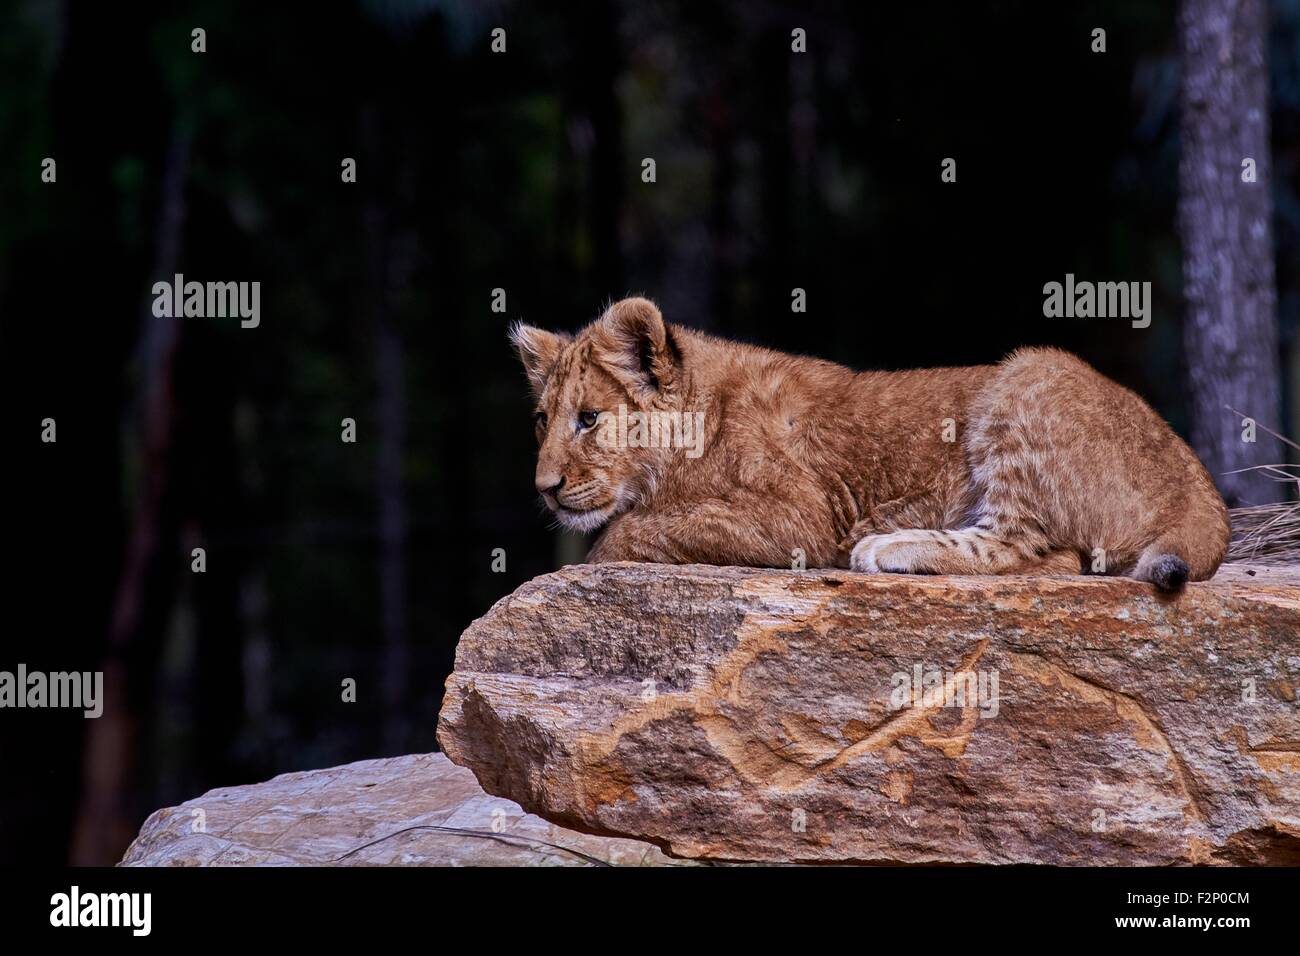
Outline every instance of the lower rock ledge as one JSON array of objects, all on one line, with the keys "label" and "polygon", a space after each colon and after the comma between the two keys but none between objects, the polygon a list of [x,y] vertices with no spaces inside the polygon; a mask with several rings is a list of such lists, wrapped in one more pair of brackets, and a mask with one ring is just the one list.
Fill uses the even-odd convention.
[{"label": "lower rock ledge", "polygon": [[178,806],[151,814],[119,866],[274,866],[393,865],[507,866],[674,865],[655,847],[636,841],[572,832],[525,813],[511,801],[483,793],[468,770],[452,765],[441,753],[365,761],[329,769],[286,774],[260,784],[219,789]]},{"label": "lower rock ledge", "polygon": [[681,857],[738,861],[1101,864],[1300,864],[1300,580],[1294,572],[1232,567],[1170,599],[1135,581],[1112,578],[954,578],[626,564],[573,566],[528,582],[471,625],[461,640],[438,726],[439,744],[455,763],[471,768],[484,788],[554,822],[586,831],[648,840]]}]

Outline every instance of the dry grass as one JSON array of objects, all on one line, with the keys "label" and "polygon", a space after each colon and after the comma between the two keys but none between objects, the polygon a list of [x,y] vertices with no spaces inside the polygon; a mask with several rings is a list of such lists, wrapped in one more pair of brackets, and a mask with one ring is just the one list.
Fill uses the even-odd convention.
[{"label": "dry grass", "polygon": [[1288,565],[1300,565],[1300,503],[1290,502],[1232,509],[1230,513],[1233,533],[1226,560],[1230,562],[1251,561],[1275,566]]},{"label": "dry grass", "polygon": [[[1277,565],[1300,565],[1300,501],[1230,509],[1232,536],[1226,562],[1250,561]],[[1300,492],[1300,466],[1287,464],[1253,466],[1239,471],[1256,471],[1278,482],[1295,485]],[[1262,425],[1256,427],[1300,452],[1300,444]],[[1230,406],[1224,406],[1243,420],[1245,415]]]}]

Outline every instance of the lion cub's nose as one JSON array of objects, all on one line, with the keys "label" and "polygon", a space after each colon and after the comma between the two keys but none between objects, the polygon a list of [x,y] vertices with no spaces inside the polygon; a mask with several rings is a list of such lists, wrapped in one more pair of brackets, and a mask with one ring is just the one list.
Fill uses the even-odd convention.
[{"label": "lion cub's nose", "polygon": [[537,488],[540,493],[554,495],[561,489],[565,482],[565,477],[552,475],[537,475],[535,483]]}]

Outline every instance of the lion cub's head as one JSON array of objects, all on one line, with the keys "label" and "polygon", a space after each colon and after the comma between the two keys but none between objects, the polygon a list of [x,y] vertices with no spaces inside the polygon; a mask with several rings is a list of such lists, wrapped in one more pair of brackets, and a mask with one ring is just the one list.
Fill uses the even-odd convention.
[{"label": "lion cub's head", "polygon": [[654,303],[639,297],[616,302],[596,321],[574,336],[553,333],[522,324],[514,325],[510,335],[526,370],[535,400],[534,417],[539,450],[534,483],[546,504],[562,524],[577,531],[591,531],[628,508],[643,494],[652,478],[661,449],[627,439],[626,416],[669,411],[679,406],[683,370],[676,342]]}]

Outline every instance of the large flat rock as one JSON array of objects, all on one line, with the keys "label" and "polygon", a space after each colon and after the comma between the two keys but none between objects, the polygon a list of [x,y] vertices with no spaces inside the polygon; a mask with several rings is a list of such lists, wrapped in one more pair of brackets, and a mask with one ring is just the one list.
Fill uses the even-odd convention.
[{"label": "large flat rock", "polygon": [[793,862],[1200,864],[1300,863],[1300,580],[1294,572],[1230,568],[1170,599],[1141,583],[1118,578],[958,578],[634,564],[578,565],[535,579],[498,603],[462,636],[438,727],[440,747],[457,763],[472,769],[484,788],[560,825],[654,842],[680,857]]},{"label": "large flat rock", "polygon": [[572,832],[525,813],[512,801],[484,794],[469,771],[452,765],[441,753],[365,761],[329,769],[286,774],[260,784],[217,789],[177,807],[156,811],[146,822],[119,865],[128,866],[246,866],[419,865],[530,866],[655,865],[673,864],[655,847],[635,841]]}]

